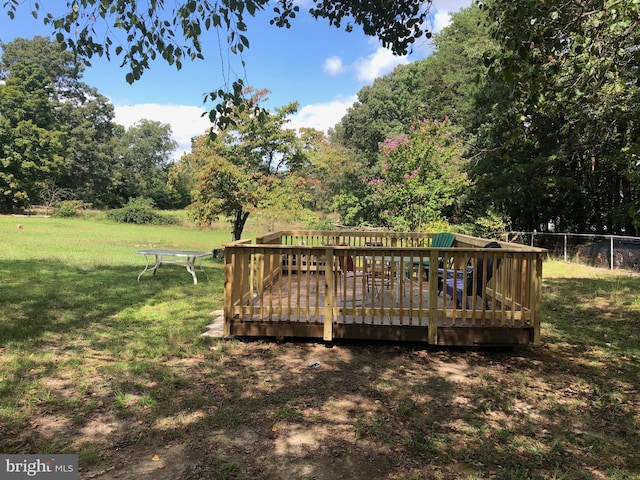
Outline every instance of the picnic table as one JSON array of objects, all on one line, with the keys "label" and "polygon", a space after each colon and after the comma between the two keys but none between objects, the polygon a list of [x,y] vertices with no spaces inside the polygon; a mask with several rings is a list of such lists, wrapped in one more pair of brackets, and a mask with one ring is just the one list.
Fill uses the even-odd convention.
[{"label": "picnic table", "polygon": [[[162,264],[171,264],[184,265],[193,278],[194,284],[198,284],[196,273],[196,269],[204,273],[208,280],[208,275],[202,267],[202,260],[212,255],[212,251],[196,251],[180,250],[158,249],[148,249],[135,252],[145,256],[146,264],[145,268],[138,276],[137,280],[139,281],[141,276],[146,272],[153,271],[153,276]],[[151,262],[150,258],[155,257],[155,261]]]}]

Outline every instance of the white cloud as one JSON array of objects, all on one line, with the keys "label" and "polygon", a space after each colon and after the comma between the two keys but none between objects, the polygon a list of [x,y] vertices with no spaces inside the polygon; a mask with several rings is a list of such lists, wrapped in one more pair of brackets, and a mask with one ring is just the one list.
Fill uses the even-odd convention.
[{"label": "white cloud", "polygon": [[[178,144],[177,149],[173,156],[173,160],[177,160],[185,153],[191,152],[191,138],[206,133],[211,126],[207,116],[201,117],[204,109],[193,106],[165,104],[139,104],[127,106],[115,106],[115,122],[128,129],[143,118],[171,125],[172,137]],[[355,95],[348,97],[335,99],[326,103],[320,103],[305,105],[291,119],[287,126],[289,128],[298,129],[304,127],[312,128],[326,132],[340,121],[350,106],[356,101],[357,97]]]},{"label": "white cloud", "polygon": [[430,28],[433,33],[437,33],[451,24],[451,14],[455,13],[464,8],[470,7],[472,3],[472,0],[433,0],[430,12],[432,17]]},{"label": "white cloud", "polygon": [[323,70],[329,74],[333,76],[337,75],[343,72],[345,68],[340,57],[336,56],[325,58]]},{"label": "white cloud", "polygon": [[396,66],[409,63],[407,56],[396,56],[389,50],[383,47],[378,47],[375,52],[364,59],[361,59],[355,62],[356,74],[358,80],[368,83],[383,75],[392,71]]},{"label": "white cloud", "polygon": [[335,99],[326,103],[319,103],[306,105],[301,108],[296,115],[292,116],[291,120],[287,125],[288,128],[297,129],[303,127],[307,127],[326,132],[337,124],[346,113],[347,109],[356,101],[357,97],[353,95],[354,96]]},{"label": "white cloud", "polygon": [[432,31],[433,33],[437,33],[451,24],[451,11],[438,11],[433,14]]},{"label": "white cloud", "polygon": [[115,106],[115,122],[128,128],[143,119],[158,121],[171,126],[172,137],[178,144],[177,150],[172,158],[178,159],[186,152],[191,151],[191,138],[204,134],[212,125],[207,116],[201,117],[205,109],[193,106],[165,104],[138,104],[127,106]]}]

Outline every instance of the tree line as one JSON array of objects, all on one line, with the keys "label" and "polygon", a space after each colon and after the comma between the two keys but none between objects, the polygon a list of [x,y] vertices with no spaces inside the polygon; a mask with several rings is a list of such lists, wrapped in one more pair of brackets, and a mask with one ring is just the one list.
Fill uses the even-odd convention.
[{"label": "tree line", "polygon": [[[21,167],[0,172],[0,182],[13,185],[21,173],[40,165],[62,185],[90,193],[88,202],[111,206],[130,196],[126,186],[144,164],[156,167],[158,175],[142,175],[134,196],[155,197],[157,205],[188,205],[193,218],[204,226],[221,216],[232,219],[234,239],[240,235],[249,213],[258,210],[320,226],[335,213],[343,224],[387,227],[402,230],[453,228],[484,235],[507,228],[525,230],[554,228],[565,231],[636,234],[640,220],[638,204],[639,97],[638,66],[640,55],[638,40],[640,3],[620,0],[604,6],[593,0],[581,2],[488,0],[454,14],[450,26],[434,37],[435,53],[424,60],[401,66],[360,91],[357,101],[328,135],[311,130],[296,133],[287,128],[287,118],[298,110],[295,102],[270,112],[259,107],[269,93],[235,83],[231,93],[219,89],[213,97],[226,99],[210,116],[216,125],[215,134],[194,139],[191,152],[171,166],[156,156],[133,152],[151,132],[124,132],[110,124],[109,106],[99,102],[100,95],[79,83],[77,64],[65,72],[56,95],[35,92],[18,115],[11,106],[29,86],[47,84],[12,64],[10,56],[1,64],[7,80],[0,90],[0,129],[3,148],[11,144],[10,156],[3,155],[3,164]],[[102,124],[101,136],[116,139],[86,150],[70,147],[75,140],[80,147],[83,128],[73,129],[89,111],[73,119],[70,110],[79,110],[93,104],[93,128]],[[26,190],[8,203],[5,192],[5,208],[14,207],[32,194]],[[57,128],[37,137],[47,117]],[[34,118],[31,110],[45,107],[45,96],[51,103]],[[18,142],[21,136],[39,138],[36,142]],[[409,15],[415,1],[401,5]],[[45,178],[38,178],[31,185],[32,193]],[[73,89],[63,86],[74,78],[78,84]],[[101,165],[100,175],[85,174]]]},{"label": "tree line", "polygon": [[43,37],[19,39],[1,45],[0,76],[0,212],[5,213],[22,210],[32,205],[47,204],[58,198],[67,199],[74,198],[94,207],[115,208],[123,205],[132,197],[150,197],[160,208],[182,208],[190,202],[188,196],[167,187],[170,159],[176,145],[172,139],[169,125],[146,119],[127,129],[114,123],[114,106],[95,89],[82,82],[83,65],[78,64],[71,52],[65,50],[57,43]]},{"label": "tree line", "polygon": [[[449,119],[454,133],[464,143],[464,167],[469,182],[443,214],[448,221],[484,228],[508,228],[528,231],[554,228],[559,231],[606,233],[635,235],[640,225],[638,194],[640,166],[640,70],[640,7],[637,2],[574,2],[519,0],[514,2],[492,0],[476,4],[454,15],[452,24],[435,37],[436,52],[425,60],[402,66],[359,92],[357,101],[333,131],[333,138],[364,158],[373,169],[380,169],[380,147],[385,139],[406,133],[417,119]],[[349,212],[357,223],[371,217],[369,197],[376,192],[363,187],[357,199],[349,192],[342,203],[342,214]]]}]

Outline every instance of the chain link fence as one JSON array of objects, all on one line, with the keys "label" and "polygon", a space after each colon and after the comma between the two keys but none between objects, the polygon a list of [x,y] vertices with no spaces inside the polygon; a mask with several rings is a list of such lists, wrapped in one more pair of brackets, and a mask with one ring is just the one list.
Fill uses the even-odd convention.
[{"label": "chain link fence", "polygon": [[581,234],[569,233],[553,233],[532,231],[534,232],[509,232],[504,234],[503,238],[508,241],[547,249],[552,257],[563,259],[567,262],[578,262],[598,267],[614,269],[623,269],[640,271],[640,237],[612,235]]}]

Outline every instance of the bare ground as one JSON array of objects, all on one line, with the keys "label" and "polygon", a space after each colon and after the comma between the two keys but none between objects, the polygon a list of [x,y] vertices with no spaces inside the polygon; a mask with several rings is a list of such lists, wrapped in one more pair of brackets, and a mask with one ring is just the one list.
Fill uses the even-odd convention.
[{"label": "bare ground", "polygon": [[[407,345],[371,344],[345,344],[330,346],[306,342],[235,341],[213,340],[205,356],[166,360],[153,372],[119,387],[122,393],[119,403],[105,393],[109,377],[91,379],[95,387],[86,394],[94,409],[77,407],[77,415],[62,415],[53,408],[43,408],[27,432],[3,432],[0,449],[42,451],[43,446],[55,445],[69,452],[80,452],[81,479],[303,479],[421,479],[506,478],[607,478],[612,464],[598,461],[620,442],[639,442],[636,427],[639,402],[636,386],[624,386],[631,402],[611,410],[594,397],[594,367],[549,346],[519,350],[446,350]],[[61,401],[75,396],[74,387],[62,378],[49,380],[51,393]],[[617,459],[614,463],[625,472],[640,467],[637,452]],[[600,446],[604,429],[611,432],[606,446]],[[607,384],[606,378],[596,378],[595,383]]]}]

